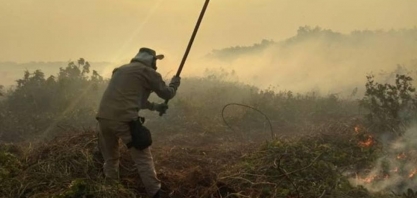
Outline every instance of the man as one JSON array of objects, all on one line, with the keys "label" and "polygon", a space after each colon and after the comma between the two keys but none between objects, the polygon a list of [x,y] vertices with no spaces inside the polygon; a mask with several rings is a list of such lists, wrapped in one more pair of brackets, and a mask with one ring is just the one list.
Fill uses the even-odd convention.
[{"label": "man", "polygon": [[161,184],[157,177],[149,145],[151,141],[149,133],[149,144],[136,146],[132,143],[148,138],[131,138],[136,134],[142,134],[148,131],[132,129],[133,126],[143,127],[138,119],[138,113],[140,109],[146,109],[159,112],[164,113],[168,107],[165,103],[157,104],[149,102],[148,98],[151,92],[155,92],[159,97],[166,100],[174,97],[180,84],[180,77],[174,76],[167,87],[161,76],[157,71],[156,61],[163,58],[163,55],[156,55],[154,50],[147,48],[141,48],[136,56],[132,59],[130,63],[122,66],[114,70],[108,86],[102,97],[97,116],[99,123],[100,130],[99,137],[99,147],[104,159],[104,171],[106,178],[118,180],[119,176],[119,137],[128,147],[131,155],[140,175],[142,181],[150,197],[159,197]]}]

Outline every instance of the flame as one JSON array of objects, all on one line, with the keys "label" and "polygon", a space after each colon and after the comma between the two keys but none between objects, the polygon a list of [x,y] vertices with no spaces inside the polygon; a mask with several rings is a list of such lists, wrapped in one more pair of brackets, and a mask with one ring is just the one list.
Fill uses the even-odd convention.
[{"label": "flame", "polygon": [[405,159],[407,157],[403,151],[402,153],[401,153],[397,155],[397,159]]},{"label": "flame", "polygon": [[376,175],[372,174],[373,175],[369,175],[363,178],[362,177],[357,174],[359,173],[355,173],[356,177],[356,180],[361,182],[364,183],[369,183],[373,182],[376,177]]},{"label": "flame", "polygon": [[373,138],[370,134],[367,139],[365,141],[361,141],[357,144],[359,144],[359,146],[364,147],[369,147],[373,145],[374,143],[374,142]]},{"label": "flame", "polygon": [[409,179],[410,178],[414,177],[417,172],[417,169],[414,169],[414,171],[413,169],[409,175]]},{"label": "flame", "polygon": [[373,182],[376,177],[376,175],[370,175],[364,178],[360,179],[361,180],[366,183],[370,183]]}]

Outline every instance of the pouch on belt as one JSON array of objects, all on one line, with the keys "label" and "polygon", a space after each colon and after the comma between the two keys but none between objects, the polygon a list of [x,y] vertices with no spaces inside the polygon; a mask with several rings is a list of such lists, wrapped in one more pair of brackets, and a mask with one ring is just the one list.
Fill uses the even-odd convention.
[{"label": "pouch on belt", "polygon": [[150,131],[144,126],[143,125],[145,118],[141,117],[136,118],[138,119],[129,122],[130,133],[131,132],[132,141],[127,144],[126,144],[129,149],[132,147],[141,150],[148,148],[152,143],[152,139]]}]

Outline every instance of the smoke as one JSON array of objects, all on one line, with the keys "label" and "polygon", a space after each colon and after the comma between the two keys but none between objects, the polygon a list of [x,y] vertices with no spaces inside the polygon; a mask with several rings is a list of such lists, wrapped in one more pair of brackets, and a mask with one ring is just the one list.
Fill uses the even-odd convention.
[{"label": "smoke", "polygon": [[406,191],[408,189],[415,189],[417,185],[417,125],[414,125],[407,130],[404,135],[387,145],[387,149],[385,149],[385,155],[377,160],[373,168],[365,174],[361,174],[354,178],[349,179],[352,185],[361,185],[373,192],[379,192],[383,191],[388,192],[392,191],[399,193]]},{"label": "smoke", "polygon": [[213,51],[204,61],[197,61],[188,64],[197,66],[187,68],[191,74],[197,74],[204,75],[208,70],[235,74],[235,78],[242,82],[264,88],[272,87],[281,90],[290,90],[296,92],[305,92],[314,91],[325,94],[349,94],[356,88],[363,92],[366,81],[366,75],[372,74],[376,75],[376,79],[386,79],[392,72],[401,70],[406,71],[413,76],[417,76],[413,70],[417,65],[417,29],[382,31],[356,31],[349,34],[343,34],[319,28],[301,27],[296,36],[283,41],[270,43],[266,42],[252,46],[231,48]]},{"label": "smoke", "polygon": [[[295,36],[281,41],[269,41],[265,40],[260,43],[249,46],[237,46],[213,51],[204,57],[199,57],[191,52],[182,74],[183,77],[198,76],[216,76],[228,81],[237,81],[262,88],[271,88],[275,90],[288,90],[301,93],[314,91],[319,94],[338,94],[344,96],[350,96],[356,92],[358,98],[364,91],[367,75],[373,74],[378,82],[388,82],[395,77],[394,73],[407,74],[415,78],[417,74],[415,70],[417,66],[417,28],[385,31],[380,30],[374,31],[354,31],[348,34],[344,34],[324,29],[305,26],[299,28]],[[167,80],[174,75],[181,60],[174,52],[168,50],[162,51],[156,50],[165,54],[166,58],[158,63],[158,70]],[[130,61],[126,60],[98,65],[93,63],[92,67],[105,77],[110,77],[111,71],[116,67]],[[9,69],[0,72],[0,84],[9,85],[12,78],[16,79],[23,74],[24,67],[17,74],[15,70],[19,67],[14,67],[13,71]],[[34,67],[24,63],[25,68],[29,69]],[[36,65],[36,69],[44,70],[41,65]],[[210,45],[204,48],[210,49]],[[63,68],[65,63],[61,64]]]}]

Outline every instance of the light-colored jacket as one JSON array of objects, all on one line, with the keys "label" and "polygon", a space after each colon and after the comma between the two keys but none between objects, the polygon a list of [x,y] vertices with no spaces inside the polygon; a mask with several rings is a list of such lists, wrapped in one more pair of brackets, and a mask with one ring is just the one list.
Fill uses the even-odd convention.
[{"label": "light-colored jacket", "polygon": [[176,92],[174,88],[167,86],[163,80],[160,74],[148,65],[147,62],[132,62],[115,69],[107,88],[103,95],[96,118],[101,119],[105,119],[128,122],[137,118],[140,109],[151,109],[153,104],[148,101],[149,94],[153,91],[161,98],[166,100],[174,97]]}]

